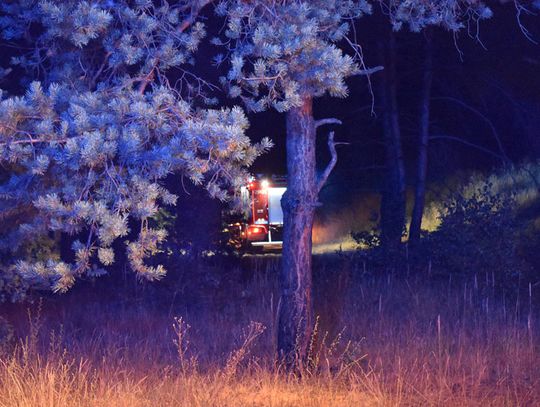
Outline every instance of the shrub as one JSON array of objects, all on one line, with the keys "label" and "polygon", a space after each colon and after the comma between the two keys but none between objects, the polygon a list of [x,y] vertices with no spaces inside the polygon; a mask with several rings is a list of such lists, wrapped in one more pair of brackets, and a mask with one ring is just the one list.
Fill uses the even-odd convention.
[{"label": "shrub", "polygon": [[19,302],[25,299],[29,288],[28,282],[22,279],[12,266],[4,266],[0,264],[0,304],[7,301],[14,302]]},{"label": "shrub", "polygon": [[436,266],[448,272],[493,272],[509,277],[514,277],[527,270],[527,265],[519,254],[520,235],[525,228],[524,222],[518,218],[516,211],[515,196],[501,193],[493,195],[489,193],[489,183],[475,193],[467,197],[458,194],[446,204],[445,213],[441,217],[441,223],[438,229],[427,236],[425,247],[429,250],[430,257]]},{"label": "shrub", "polygon": [[531,163],[503,170],[483,178],[476,176],[443,203],[440,218],[440,224],[436,231],[426,235],[419,254],[428,257],[438,271],[469,273],[488,273],[503,279],[525,278],[529,281],[534,278],[532,264],[535,242],[538,243],[538,228],[535,224],[537,214],[535,210],[540,202],[537,177],[540,173],[540,165]]},{"label": "shrub", "polygon": [[0,316],[0,354],[4,352],[8,347],[14,338],[14,333],[13,328],[9,322],[4,318]]},{"label": "shrub", "polygon": [[432,232],[423,231],[423,238],[420,244],[412,250],[405,251],[405,245],[393,256],[380,248],[380,232],[376,230],[351,233],[359,247],[358,255],[362,260],[378,267],[386,268],[390,265],[407,266],[415,265],[424,267],[428,262],[432,267],[432,272],[440,274],[459,273],[463,274],[486,273],[505,284],[514,284],[516,280],[521,278],[528,282],[535,282],[539,279],[534,273],[533,265],[540,264],[540,254],[537,249],[540,245],[540,163],[536,162],[503,169],[487,175],[474,174],[452,192],[443,195],[439,202],[433,202],[431,208],[437,215],[437,228]]}]

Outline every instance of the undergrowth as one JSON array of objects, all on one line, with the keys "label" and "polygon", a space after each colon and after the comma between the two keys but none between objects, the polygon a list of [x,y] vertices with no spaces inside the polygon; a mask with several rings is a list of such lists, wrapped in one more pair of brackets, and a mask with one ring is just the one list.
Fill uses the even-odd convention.
[{"label": "undergrowth", "polygon": [[3,346],[0,368],[0,407],[78,406],[235,406],[527,406],[540,405],[540,361],[539,352],[537,287],[528,287],[527,293],[500,291],[492,274],[480,274],[466,278],[430,276],[428,271],[406,277],[365,272],[362,265],[339,260],[316,266],[314,297],[318,319],[308,358],[299,371],[288,374],[274,357],[277,303],[277,262],[260,260],[248,264],[252,270],[231,269],[213,277],[216,281],[198,288],[172,285],[138,289],[128,295],[115,290],[106,295],[109,282],[100,280],[95,287],[81,287],[61,298],[52,296],[29,305],[29,317],[20,304],[3,308],[3,314],[12,326],[13,333]]}]

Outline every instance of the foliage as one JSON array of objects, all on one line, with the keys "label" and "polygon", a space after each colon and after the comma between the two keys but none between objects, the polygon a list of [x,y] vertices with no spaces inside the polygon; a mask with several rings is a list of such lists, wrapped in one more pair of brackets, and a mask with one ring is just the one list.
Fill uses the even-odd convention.
[{"label": "foliage", "polygon": [[382,1],[388,12],[392,24],[395,30],[399,30],[404,25],[408,26],[411,31],[418,32],[427,27],[432,26],[440,26],[456,33],[466,27],[477,25],[481,20],[491,18],[493,12],[483,2],[474,0],[454,0],[434,1],[412,0],[400,0],[396,1]]},{"label": "foliage", "polygon": [[[353,20],[371,11],[371,6],[365,1],[334,0],[330,1],[269,1],[259,0],[248,2],[232,0],[222,2],[216,12],[227,17],[227,27],[224,39],[216,39],[215,43],[224,47],[227,52],[216,57],[217,64],[225,60],[231,64],[227,77],[222,77],[222,83],[228,87],[229,96],[235,98],[240,96],[250,111],[260,112],[271,107],[281,112],[300,106],[303,96],[317,97],[327,93],[332,96],[345,97],[349,93],[344,79],[358,72],[361,59],[356,59],[346,54],[337,46],[338,42],[347,40],[351,30]],[[359,49],[349,40],[356,57],[361,57]]]},{"label": "foliage", "polygon": [[515,202],[519,210],[524,210],[531,205],[540,200],[540,161],[526,162],[496,170],[487,177],[483,174],[476,173],[471,176],[467,184],[462,187],[462,195],[469,197],[475,194],[479,188],[488,188],[489,195],[504,194],[513,194],[515,198]]},{"label": "foliage", "polygon": [[[2,236],[0,247],[10,254],[21,245],[53,231],[74,236],[73,251],[74,261],[69,263],[50,259],[43,261],[18,261],[16,271],[27,281],[37,284],[48,284],[56,291],[66,291],[80,275],[98,276],[115,261],[115,241],[125,240],[130,265],[140,276],[151,280],[161,278],[164,268],[147,266],[143,259],[155,252],[166,235],[165,231],[150,228],[149,221],[162,206],[174,205],[177,198],[165,188],[164,179],[171,174],[205,185],[211,196],[227,200],[225,186],[238,184],[255,158],[271,144],[268,140],[253,146],[244,133],[249,124],[241,108],[211,109],[205,107],[210,98],[201,90],[210,88],[189,70],[194,53],[205,34],[204,26],[195,20],[199,2],[181,1],[175,3],[142,1],[70,1],[65,2],[35,1],[2,1],[0,24],[4,40],[17,45],[22,52],[10,62],[15,73],[24,77],[22,87],[27,86],[25,95],[2,95],[0,103],[0,162],[9,172],[9,179],[0,185],[1,211],[6,212],[22,205],[31,207],[30,215]],[[170,80],[180,78],[173,86]]]},{"label": "foliage", "polygon": [[446,204],[446,210],[441,219],[441,225],[433,234],[429,235],[427,244],[434,263],[437,268],[451,272],[478,273],[487,271],[506,276],[514,277],[525,270],[526,266],[519,255],[518,250],[519,235],[523,228],[522,222],[517,218],[515,208],[515,198],[510,194],[490,194],[490,185],[487,184],[468,197],[459,194]]},{"label": "foliage", "polygon": [[534,236],[534,220],[526,212],[529,206],[538,206],[538,190],[535,198],[529,187],[535,179],[532,171],[537,170],[538,166],[534,164],[525,164],[515,168],[502,171],[482,180],[475,177],[446,202],[441,217],[441,223],[437,230],[427,236],[425,244],[430,256],[437,267],[450,272],[489,272],[504,278],[531,277],[527,275],[532,269],[527,259],[531,241],[535,241]]},{"label": "foliage", "polygon": [[0,316],[0,356],[5,352],[7,348],[10,343],[14,338],[14,331],[11,325],[4,317]]},{"label": "foliage", "polygon": [[359,248],[371,250],[376,248],[380,246],[381,242],[380,236],[380,232],[376,229],[372,229],[371,231],[365,231],[351,232],[351,235],[359,247]]},{"label": "foliage", "polygon": [[[300,105],[303,97],[317,97],[327,94],[336,97],[348,97],[348,91],[345,79],[354,75],[372,73],[364,68],[362,49],[358,42],[354,25],[356,19],[372,12],[372,6],[367,0],[317,0],[313,1],[297,0],[274,1],[256,0],[247,2],[240,0],[225,0],[216,8],[217,14],[227,18],[227,27],[223,38],[214,39],[214,43],[225,48],[226,52],[217,56],[215,61],[218,65],[227,60],[230,66],[227,76],[221,78],[222,84],[226,86],[231,97],[240,97],[250,111],[260,112],[271,107],[281,112]],[[388,14],[394,29],[399,30],[405,24],[414,32],[431,25],[438,25],[455,32],[470,24],[491,16],[491,11],[481,2],[470,0],[432,1],[403,0],[389,2],[379,1],[380,5]]]},{"label": "foliage", "polygon": [[8,301],[13,302],[19,302],[25,299],[30,284],[17,273],[14,266],[6,265],[0,265],[0,303]]},{"label": "foliage", "polygon": [[359,250],[356,255],[376,265],[389,266],[394,256],[399,257],[401,263],[424,266],[429,261],[433,271],[439,274],[455,273],[466,274],[488,272],[511,284],[518,278],[536,281],[533,265],[538,263],[537,247],[539,243],[540,218],[538,214],[540,206],[540,192],[538,181],[540,177],[540,166],[538,162],[527,162],[518,165],[497,170],[488,175],[477,173],[468,176],[468,181],[454,186],[451,192],[446,191],[437,201],[431,202],[431,209],[437,217],[436,226],[433,230],[424,230],[421,242],[407,251],[405,245],[399,249],[399,253],[392,254],[382,250],[380,243],[380,231],[376,228],[372,230],[355,232],[351,234]]}]

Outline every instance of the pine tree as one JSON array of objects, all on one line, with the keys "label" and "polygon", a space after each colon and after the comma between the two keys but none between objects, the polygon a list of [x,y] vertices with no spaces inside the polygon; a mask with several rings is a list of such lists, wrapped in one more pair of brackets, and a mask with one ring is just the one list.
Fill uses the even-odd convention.
[{"label": "pine tree", "polygon": [[[366,0],[225,0],[217,8],[217,13],[227,18],[227,27],[223,38],[216,40],[216,44],[225,48],[226,52],[216,58],[218,64],[227,61],[230,67],[228,75],[221,79],[232,98],[240,98],[250,111],[257,112],[272,108],[286,115],[286,134],[288,188],[282,199],[284,215],[284,239],[282,268],[280,280],[281,293],[278,320],[278,352],[289,367],[304,360],[307,352],[313,321],[311,259],[312,240],[311,235],[315,210],[318,205],[318,194],[336,163],[337,157],[333,133],[329,133],[328,142],[332,160],[320,175],[316,175],[315,142],[317,129],[323,125],[341,123],[336,119],[315,120],[313,113],[313,100],[324,95],[347,98],[348,90],[345,81],[350,76],[375,73],[380,68],[366,69],[362,56],[362,49],[355,38],[354,25],[357,19],[371,12],[372,7]],[[424,1],[419,0],[373,2],[387,13],[394,29],[399,31],[404,25],[416,32],[430,25],[439,25],[455,32],[468,24],[490,16],[490,11],[480,2],[473,0]]]},{"label": "pine tree", "polygon": [[[208,1],[155,2],[148,0],[40,1],[2,1],[0,22],[3,40],[20,48],[21,52],[11,62],[13,79],[22,78],[19,92],[3,93],[0,102],[0,162],[10,175],[0,186],[1,210],[4,215],[21,207],[27,208],[24,218],[0,239],[0,248],[6,253],[14,253],[20,245],[55,230],[73,237],[74,261],[69,263],[52,258],[44,261],[18,260],[14,270],[27,284],[52,287],[56,291],[66,291],[80,275],[98,276],[116,261],[113,243],[123,239],[131,268],[141,277],[151,280],[161,279],[165,272],[163,266],[148,266],[145,259],[157,251],[166,234],[165,230],[153,230],[148,223],[162,205],[174,205],[178,198],[165,188],[164,179],[172,174],[204,185],[212,196],[226,200],[228,185],[238,185],[246,175],[246,169],[260,153],[270,146],[269,140],[254,146],[245,134],[249,122],[241,108],[211,108],[208,96],[203,91],[207,85],[192,69],[194,55],[205,34],[205,28],[197,19],[198,12]],[[172,78],[181,78],[172,84]]]}]

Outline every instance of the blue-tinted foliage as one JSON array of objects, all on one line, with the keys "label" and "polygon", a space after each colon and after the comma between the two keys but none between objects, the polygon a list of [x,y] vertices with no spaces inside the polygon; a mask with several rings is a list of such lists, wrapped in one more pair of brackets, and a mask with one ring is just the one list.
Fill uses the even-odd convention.
[{"label": "blue-tinted foliage", "polygon": [[[103,267],[114,263],[115,255],[112,244],[119,239],[127,239],[127,256],[131,266],[140,276],[153,280],[164,276],[163,266],[151,267],[143,262],[147,256],[155,253],[166,234],[164,230],[151,230],[148,222],[162,205],[174,205],[177,198],[164,187],[163,181],[170,173],[204,185],[214,197],[226,199],[226,185],[237,183],[246,175],[246,169],[270,143],[266,139],[259,145],[252,145],[245,134],[248,122],[241,108],[207,110],[202,103],[205,94],[182,93],[181,88],[197,89],[203,82],[192,75],[183,75],[183,82],[171,87],[167,75],[170,70],[187,73],[188,65],[205,33],[203,25],[194,21],[196,10],[190,1],[166,3],[115,1],[61,1],[6,1],[0,5],[3,15],[0,24],[4,40],[28,45],[32,51],[22,53],[12,61],[13,68],[24,74],[28,87],[18,95],[4,95],[0,102],[0,161],[11,173],[0,187],[0,211],[5,215],[15,208],[29,205],[28,215],[1,238],[1,250],[13,253],[23,244],[55,231],[81,237],[73,245],[75,261],[70,264],[52,258],[41,261],[22,259],[17,262],[16,272],[31,284],[50,285],[57,291],[67,290],[81,274],[96,276],[104,273]],[[195,83],[187,82],[186,77],[194,78]],[[137,231],[129,229],[137,224]]]},{"label": "blue-tinted foliage", "polygon": [[214,62],[220,64],[227,59],[230,67],[228,75],[221,80],[233,98],[241,97],[247,108],[256,112],[272,108],[282,112],[299,106],[304,97],[317,97],[327,94],[336,97],[346,97],[349,93],[344,79],[365,72],[360,38],[356,38],[356,34],[353,28],[356,19],[371,13],[373,7],[381,7],[395,29],[400,30],[404,24],[414,32],[430,25],[437,25],[455,31],[491,16],[491,11],[481,2],[474,0],[447,0],[443,1],[405,0],[394,1],[340,0],[285,0],[281,1],[253,0],[248,2],[241,0],[223,0],[216,9],[217,14],[227,17],[227,25],[223,38],[214,39],[214,43],[225,48],[226,52],[217,56]]}]

